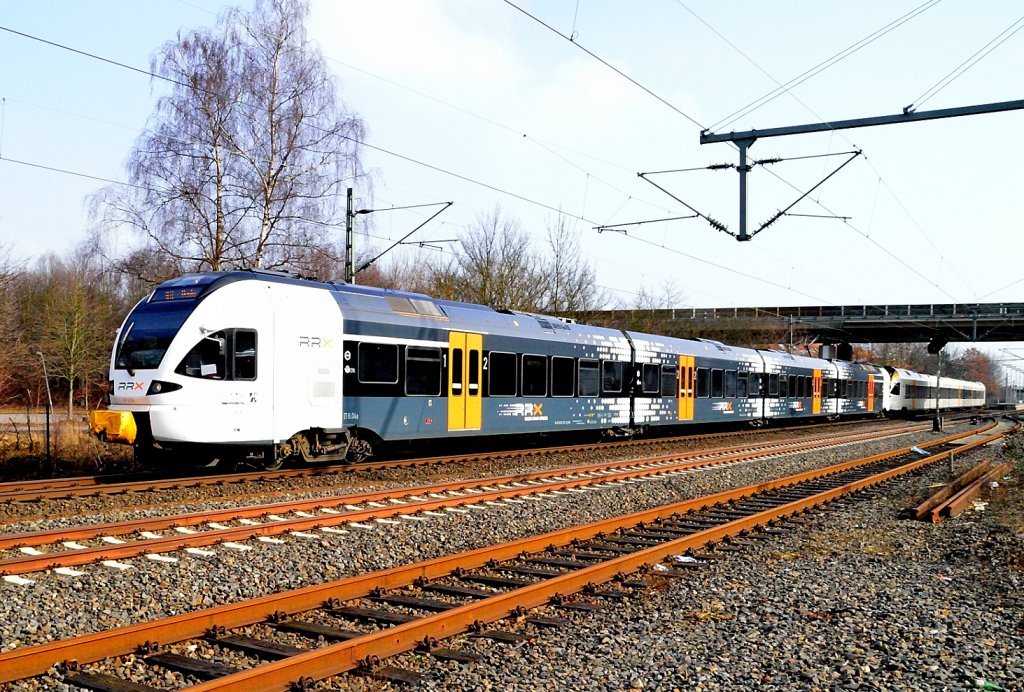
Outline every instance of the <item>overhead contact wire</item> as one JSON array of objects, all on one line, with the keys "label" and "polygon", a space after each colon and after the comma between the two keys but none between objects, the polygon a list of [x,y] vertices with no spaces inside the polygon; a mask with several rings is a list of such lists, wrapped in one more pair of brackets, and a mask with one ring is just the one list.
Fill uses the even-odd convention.
[{"label": "overhead contact wire", "polygon": [[653,91],[579,43],[575,41],[573,37],[564,34],[514,3],[510,0],[502,0],[508,5],[572,44],[646,93],[688,120],[693,124],[702,129],[706,129],[701,123]]}]

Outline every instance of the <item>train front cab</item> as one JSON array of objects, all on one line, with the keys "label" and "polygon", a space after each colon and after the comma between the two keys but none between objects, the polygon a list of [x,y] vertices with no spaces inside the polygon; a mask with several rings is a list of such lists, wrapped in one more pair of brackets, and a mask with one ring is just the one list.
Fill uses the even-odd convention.
[{"label": "train front cab", "polygon": [[[118,334],[111,357],[111,391],[107,417],[132,415],[138,434],[134,442],[141,451],[156,446],[165,449],[253,447],[268,444],[272,402],[270,394],[274,345],[266,291],[261,282],[241,280],[226,274],[208,274],[185,277],[165,283],[132,310]],[[109,435],[98,413],[93,420],[95,432]]]}]

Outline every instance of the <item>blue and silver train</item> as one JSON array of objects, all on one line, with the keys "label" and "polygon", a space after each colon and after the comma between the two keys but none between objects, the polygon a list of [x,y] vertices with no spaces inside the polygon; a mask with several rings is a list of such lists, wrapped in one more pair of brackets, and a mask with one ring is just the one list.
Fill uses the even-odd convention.
[{"label": "blue and silver train", "polygon": [[906,411],[978,407],[985,403],[984,385],[942,377],[936,392],[936,377],[893,368],[726,345],[716,341],[682,339],[578,324],[558,318],[432,298],[424,295],[330,282],[316,282],[271,271],[204,272],[167,281],[136,305],[118,331],[111,356],[109,409],[91,413],[92,431],[106,440],[133,444],[144,458],[172,451],[177,463],[240,460],[271,469],[290,459],[310,463],[362,460],[384,445],[440,439],[538,435],[571,431],[626,435],[689,425],[878,415]]}]

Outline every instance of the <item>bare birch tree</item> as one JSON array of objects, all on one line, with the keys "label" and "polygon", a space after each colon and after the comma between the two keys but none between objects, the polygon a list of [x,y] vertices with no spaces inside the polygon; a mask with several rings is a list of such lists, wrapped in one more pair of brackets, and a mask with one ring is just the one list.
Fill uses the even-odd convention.
[{"label": "bare birch tree", "polygon": [[335,222],[336,204],[346,180],[360,174],[358,143],[365,133],[361,119],[345,108],[319,51],[307,40],[304,24],[309,12],[305,0],[258,0],[250,12],[233,9],[222,15],[214,28],[190,31],[161,47],[152,61],[152,71],[172,87],[158,102],[147,130],[137,141],[126,162],[131,186],[109,186],[93,196],[91,210],[103,229],[131,229],[147,251],[155,250],[183,270],[223,269],[244,266],[305,268],[312,246],[333,253],[334,243],[329,235]]}]

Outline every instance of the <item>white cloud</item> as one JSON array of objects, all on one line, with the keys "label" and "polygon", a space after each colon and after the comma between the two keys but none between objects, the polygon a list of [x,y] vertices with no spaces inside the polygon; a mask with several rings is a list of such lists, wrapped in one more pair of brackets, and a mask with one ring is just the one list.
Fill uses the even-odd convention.
[{"label": "white cloud", "polygon": [[371,72],[385,74],[394,79],[443,83],[455,81],[464,84],[486,85],[499,80],[505,82],[516,77],[518,70],[512,48],[494,37],[501,34],[472,24],[456,3],[428,0],[378,0],[363,2],[321,0],[313,4],[310,32],[327,54]]}]

